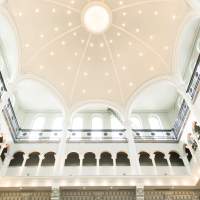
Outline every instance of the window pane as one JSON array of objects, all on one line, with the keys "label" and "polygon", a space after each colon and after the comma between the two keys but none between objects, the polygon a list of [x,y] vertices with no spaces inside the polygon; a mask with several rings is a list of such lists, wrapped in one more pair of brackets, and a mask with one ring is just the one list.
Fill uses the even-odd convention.
[{"label": "window pane", "polygon": [[103,127],[102,119],[99,117],[94,117],[92,120],[92,129],[102,129]]},{"label": "window pane", "polygon": [[33,125],[33,129],[43,129],[44,128],[45,118],[43,117],[37,117],[39,118],[35,118],[37,119],[35,120]]},{"label": "window pane", "polygon": [[80,117],[75,117],[73,120],[72,129],[83,129],[83,119]]},{"label": "window pane", "polygon": [[150,117],[149,118],[149,122],[151,130],[152,129],[161,129],[162,128],[160,120],[157,116],[152,116]]},{"label": "window pane", "polygon": [[57,117],[54,121],[53,125],[53,129],[62,129],[63,127],[63,118],[61,117]]},{"label": "window pane", "polygon": [[[94,117],[93,119],[92,117],[92,129],[102,129],[103,127],[103,125],[102,118],[98,117]],[[102,137],[102,132],[92,132],[92,139],[96,138],[101,139]]]},{"label": "window pane", "polygon": [[122,129],[123,127],[121,123],[117,118],[112,116],[111,119],[111,129]]},{"label": "window pane", "polygon": [[131,120],[133,129],[142,129],[142,125],[140,119],[137,117],[132,117]]}]

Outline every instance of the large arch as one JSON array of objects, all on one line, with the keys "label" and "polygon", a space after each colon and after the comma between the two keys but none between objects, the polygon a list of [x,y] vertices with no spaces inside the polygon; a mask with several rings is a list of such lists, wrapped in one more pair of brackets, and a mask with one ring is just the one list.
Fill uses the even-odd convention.
[{"label": "large arch", "polygon": [[169,76],[159,76],[161,77],[157,77],[143,83],[134,93],[130,98],[128,102],[126,107],[125,114],[125,115],[128,120],[130,116],[133,108],[133,103],[138,96],[142,94],[143,94],[144,90],[148,89],[150,86],[158,84],[162,82],[166,82],[167,83],[173,87],[175,88],[177,87],[174,82],[173,79],[173,77]]},{"label": "large arch", "polygon": [[91,107],[92,105],[92,107],[97,106],[101,106],[108,107],[112,109],[117,112],[120,116],[123,121],[125,118],[124,114],[124,110],[123,107],[119,106],[119,105],[114,103],[110,101],[102,100],[88,100],[90,101],[85,101],[75,105],[70,109],[70,113],[71,119],[73,118],[76,113],[80,111]]},{"label": "large arch", "polygon": [[[20,109],[17,108],[21,108],[24,110],[28,110],[33,112],[38,113],[38,115],[34,115],[34,119],[30,122],[32,125],[29,125],[32,127],[34,121],[41,113],[45,113],[46,112],[51,111],[51,113],[56,113],[55,118],[55,120],[57,116],[62,117],[63,121],[63,127],[64,129],[64,124],[67,118],[68,112],[68,108],[67,110],[63,99],[61,96],[54,87],[53,87],[47,82],[35,76],[31,75],[26,75],[22,76],[18,76],[13,84],[12,91],[14,98],[13,98],[16,105],[13,106],[15,110],[18,115],[19,121],[20,123]],[[31,127],[27,127],[25,128],[29,128]]]},{"label": "large arch", "polygon": [[[193,49],[196,40],[198,35],[200,23],[200,12],[195,12],[193,11],[188,14],[180,27],[177,35],[173,55],[172,65],[174,74],[176,74],[178,78],[183,79],[183,75],[187,67],[192,54],[191,49]],[[197,0],[187,0],[187,1],[191,3],[193,1],[193,2],[197,2]]]},{"label": "large arch", "polygon": [[6,67],[6,69],[1,69],[1,70],[4,75],[4,77],[8,78],[8,80],[13,80],[17,74],[19,70],[20,62],[20,53],[21,51],[18,32],[16,27],[10,15],[6,9],[2,6],[0,6],[0,28],[1,26],[0,33],[0,54],[2,54]]}]

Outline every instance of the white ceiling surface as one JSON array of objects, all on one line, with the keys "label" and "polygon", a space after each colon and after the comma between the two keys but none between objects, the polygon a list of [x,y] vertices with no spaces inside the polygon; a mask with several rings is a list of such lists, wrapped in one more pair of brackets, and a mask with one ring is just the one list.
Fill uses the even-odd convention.
[{"label": "white ceiling surface", "polygon": [[[109,0],[101,1],[112,10],[112,24],[104,34],[93,34],[88,32],[81,22],[81,14],[84,7],[91,1],[83,0],[8,0],[8,8],[13,17],[19,32],[22,50],[21,67],[21,73],[28,74],[32,74],[51,83],[59,92],[65,100],[66,106],[71,107],[85,101],[96,100],[102,100],[111,101],[120,105],[125,105],[138,87],[150,79],[164,75],[168,75],[173,71],[171,66],[176,37],[181,24],[190,10],[185,0],[147,0],[143,1],[139,0]],[[34,93],[30,93],[27,85],[27,90],[21,91],[27,98],[19,100],[25,105],[29,102],[34,104],[31,97],[35,97]],[[50,102],[44,102],[41,98],[41,106],[47,107],[55,101],[51,98]],[[157,106],[151,101],[152,106]],[[171,103],[167,102],[166,107]],[[164,102],[166,102],[166,98],[163,98]]]},{"label": "white ceiling surface", "polygon": [[48,88],[39,83],[35,81],[29,80],[24,80],[19,83],[16,88],[15,94],[19,107],[21,108],[25,111],[30,111],[39,112],[48,111],[57,112],[61,111],[61,104],[60,106],[59,101],[48,89]]},{"label": "white ceiling surface", "polygon": [[132,106],[133,106],[133,112],[142,111],[168,111],[171,109],[172,109],[176,102],[178,95],[176,90],[173,86],[168,83],[163,81],[158,84],[153,84],[142,91],[135,99]]}]

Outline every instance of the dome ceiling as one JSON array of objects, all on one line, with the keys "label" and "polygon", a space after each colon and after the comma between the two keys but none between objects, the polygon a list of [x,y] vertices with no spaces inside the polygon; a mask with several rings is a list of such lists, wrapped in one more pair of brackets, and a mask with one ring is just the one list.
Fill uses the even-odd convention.
[{"label": "dome ceiling", "polygon": [[[109,0],[99,1],[75,0],[8,0],[8,8],[13,17],[19,32],[21,47],[21,64],[20,69],[22,74],[33,74],[49,82],[61,93],[65,100],[68,107],[74,104],[89,100],[108,100],[122,105],[126,103],[137,88],[150,79],[163,75],[169,75],[172,71],[172,62],[175,43],[179,28],[190,9],[184,0]],[[92,6],[100,7],[96,11]]]}]

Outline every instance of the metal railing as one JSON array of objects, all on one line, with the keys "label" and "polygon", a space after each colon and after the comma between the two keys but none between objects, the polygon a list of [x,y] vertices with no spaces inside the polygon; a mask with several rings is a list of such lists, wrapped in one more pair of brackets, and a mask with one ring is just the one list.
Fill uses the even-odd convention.
[{"label": "metal railing", "polygon": [[194,102],[196,98],[199,91],[198,92],[198,88],[200,84],[200,54],[199,56],[196,63],[193,73],[188,86],[186,91],[190,97],[193,102]]},{"label": "metal railing", "polygon": [[135,142],[141,143],[142,142],[160,142],[158,143],[167,142],[176,142],[176,136],[174,130],[175,129],[132,129],[132,130],[134,137]]},{"label": "metal railing", "polygon": [[[24,129],[20,128],[18,121],[11,103],[10,99],[8,99],[8,103],[3,109],[3,114],[6,121],[8,125],[9,129],[14,141],[17,142],[58,142],[62,136],[63,132],[62,130],[43,129],[43,130]],[[174,142],[178,141],[181,136],[183,130],[188,118],[190,111],[188,106],[184,99],[183,101],[173,128],[169,130],[162,130],[140,129],[133,129],[132,133],[136,142]],[[70,135],[67,141],[70,142],[117,142],[127,142],[126,133],[125,129],[118,130],[110,129],[95,130],[87,129],[77,130],[69,129]],[[200,84],[200,57],[199,55],[196,65],[186,92],[190,95],[192,101],[194,101],[196,97],[198,92],[198,88]],[[5,91],[7,93],[7,89],[1,71],[0,74],[0,99]],[[100,136],[94,136],[98,134]]]}]

